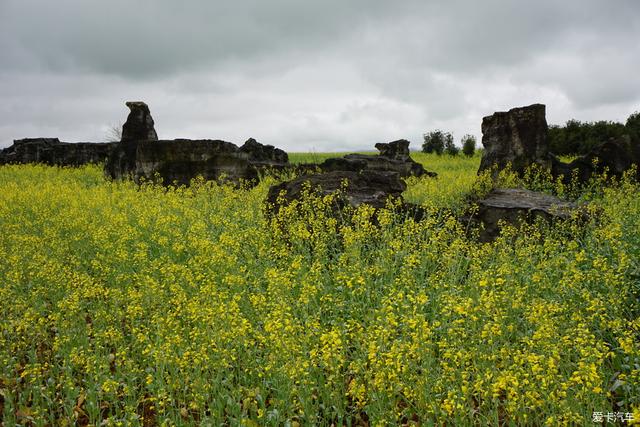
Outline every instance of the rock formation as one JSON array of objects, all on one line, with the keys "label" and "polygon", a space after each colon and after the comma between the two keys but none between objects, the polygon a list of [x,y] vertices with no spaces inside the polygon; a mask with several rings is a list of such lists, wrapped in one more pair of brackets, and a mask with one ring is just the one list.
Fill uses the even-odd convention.
[{"label": "rock formation", "polygon": [[548,130],[545,114],[545,106],[541,104],[534,104],[526,107],[513,108],[507,112],[497,112],[490,116],[484,117],[482,123],[482,143],[484,147],[484,151],[481,161],[479,172],[495,167],[494,172],[504,169],[509,163],[514,172],[521,174],[531,165],[536,164],[546,168],[551,167],[551,159],[548,152],[547,134]]},{"label": "rock formation", "polygon": [[16,164],[39,163],[55,166],[78,166],[90,163],[99,163],[105,160],[113,145],[112,143],[86,143],[82,142],[76,143],[61,142],[56,138],[26,138],[28,139],[15,140],[13,145],[0,151],[0,164]]},{"label": "rock formation", "polygon": [[326,160],[317,166],[323,171],[327,172],[332,171],[356,171],[368,170],[390,172],[396,172],[402,177],[427,175],[433,177],[438,176],[435,173],[426,171],[422,165],[414,161],[410,158],[409,141],[405,140],[399,140],[387,143],[379,143],[374,146],[381,152],[377,155],[351,154],[338,158],[331,158]]},{"label": "rock formation", "polygon": [[517,225],[523,222],[532,222],[539,217],[551,222],[570,218],[572,211],[578,207],[574,204],[546,194],[523,189],[512,189],[494,189],[484,198],[476,202],[479,208],[477,212],[467,219],[476,224],[482,224],[483,228],[479,237],[480,241],[487,242],[494,240],[500,234],[500,220],[512,225]]},{"label": "rock formation", "polygon": [[105,165],[105,174],[112,179],[131,178],[137,182],[142,179],[155,180],[158,175],[164,184],[188,185],[192,179],[201,176],[206,180],[217,180],[224,176],[226,180],[238,183],[242,180],[254,182],[258,179],[258,170],[270,167],[283,168],[288,165],[288,157],[285,152],[272,146],[266,146],[250,138],[241,148],[229,142],[218,140],[191,140],[187,139],[165,140],[158,140],[154,126],[154,122],[147,105],[142,102],[126,102],[131,111],[123,127],[122,140],[115,145]]},{"label": "rock formation", "polygon": [[394,160],[403,161],[411,161],[409,148],[410,142],[406,140],[402,139],[386,143],[376,143],[374,147],[380,151],[379,156]]},{"label": "rock formation", "polygon": [[252,165],[248,154],[241,152],[237,146],[229,142],[218,140],[199,140],[178,139],[151,141],[147,140],[133,141],[119,144],[110,157],[105,168],[106,174],[113,179],[131,178],[138,183],[143,178],[147,180],[155,180],[158,175],[164,184],[188,185],[192,179],[201,176],[206,180],[216,180],[224,176],[228,181],[238,182],[242,180],[254,181],[258,177],[256,168]]},{"label": "rock formation", "polygon": [[636,172],[636,178],[640,180],[640,143],[635,143],[627,136],[605,142],[596,147],[587,154],[574,160],[570,163],[564,163],[554,158],[551,171],[554,177],[562,177],[565,183],[570,183],[574,176],[578,183],[582,183],[586,182],[593,176],[597,174],[601,174],[606,171],[609,176],[613,176],[620,177],[634,165],[637,167]]},{"label": "rock formation", "polygon": [[154,127],[154,122],[147,104],[140,101],[132,101],[126,102],[126,106],[131,110],[124,125],[123,126],[121,140],[122,142],[146,140],[153,141],[158,140],[158,137]]},{"label": "rock formation", "polygon": [[[345,203],[355,207],[365,203],[377,208],[383,208],[389,198],[400,198],[402,192],[406,189],[406,185],[397,173],[365,170],[360,172],[348,171],[336,171],[302,176],[271,187],[267,197],[267,202],[272,206],[278,206],[278,197],[283,194],[285,206],[292,201],[301,198],[306,185],[309,185],[312,191],[316,191],[321,195],[328,195],[343,189],[342,199]],[[346,180],[347,186],[342,186]]]},{"label": "rock formation", "polygon": [[[393,199],[398,202],[398,209],[408,216],[419,219],[425,214],[419,206],[404,202],[401,194],[407,188],[402,178],[410,176],[420,176],[425,175],[435,177],[435,173],[426,171],[423,166],[410,158],[409,141],[398,140],[393,142],[376,144],[376,148],[380,151],[379,155],[350,154],[339,158],[330,158],[319,164],[309,164],[292,166],[304,175],[297,178],[271,187],[267,199],[268,213],[277,212],[280,206],[278,197],[281,193],[285,196],[282,201],[284,205],[302,197],[305,185],[309,185],[312,190],[326,196],[341,190],[337,208],[348,205],[354,208],[365,203],[377,209],[385,207],[388,200]],[[348,184],[345,189],[342,185],[345,180]]]},{"label": "rock formation", "polygon": [[550,171],[554,178],[560,178],[565,182],[570,182],[574,175],[579,183],[585,183],[593,174],[601,173],[606,169],[610,175],[620,176],[633,165],[640,166],[640,145],[631,141],[628,137],[604,142],[586,155],[576,159],[570,163],[563,163],[549,152],[547,140],[548,130],[545,115],[545,106],[541,104],[534,104],[529,106],[511,109],[507,112],[497,112],[483,119],[482,126],[484,151],[478,173],[492,168],[494,175],[509,164],[514,172],[522,175],[529,166],[536,164]]},{"label": "rock formation", "polygon": [[286,152],[271,145],[264,145],[257,142],[254,138],[250,138],[240,147],[240,151],[247,154],[252,164],[257,167],[272,167],[277,169],[281,168],[289,163],[288,155]]}]

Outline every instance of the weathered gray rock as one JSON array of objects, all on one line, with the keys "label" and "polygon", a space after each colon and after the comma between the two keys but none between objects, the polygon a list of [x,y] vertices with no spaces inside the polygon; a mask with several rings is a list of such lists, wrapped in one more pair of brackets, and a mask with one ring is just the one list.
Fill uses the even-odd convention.
[{"label": "weathered gray rock", "polygon": [[266,167],[283,168],[287,163],[277,163],[275,155],[268,161],[261,157],[254,161],[252,153],[242,150],[232,143],[220,140],[199,140],[178,139],[152,141],[144,140],[119,143],[112,152],[105,166],[105,174],[112,179],[131,178],[138,183],[142,179],[155,180],[158,175],[164,184],[188,185],[196,176],[201,176],[206,180],[217,180],[224,177],[225,181],[255,183],[258,177],[258,171]]},{"label": "weathered gray rock", "polygon": [[57,166],[79,166],[90,163],[99,163],[104,162],[113,145],[112,143],[88,143],[82,142],[74,143],[62,142],[57,138],[25,138],[27,139],[15,140],[13,145],[0,151],[0,164],[18,164],[39,163]]},{"label": "weathered gray rock", "polygon": [[380,151],[379,156],[384,157],[390,159],[401,161],[410,161],[410,152],[409,148],[410,142],[406,140],[402,139],[386,143],[376,143],[374,147]]},{"label": "weathered gray rock", "polygon": [[539,104],[535,104],[525,107],[514,108],[506,112],[497,112],[490,116],[484,117],[482,123],[482,143],[484,147],[484,151],[478,173],[493,168],[496,173],[510,165],[513,171],[521,175],[532,164],[537,164],[545,168],[550,168],[552,161],[549,155],[547,138],[548,128],[545,115],[545,105]]},{"label": "weathered gray rock", "polygon": [[589,153],[576,159],[570,163],[564,163],[554,158],[552,166],[552,175],[555,177],[562,177],[564,182],[569,183],[575,177],[578,183],[585,183],[592,177],[597,174],[601,174],[606,171],[609,176],[620,177],[633,166],[636,165],[636,178],[640,180],[640,144],[632,142],[629,136],[623,136],[623,137],[605,142],[596,147]]},{"label": "weathered gray rock", "polygon": [[326,172],[333,171],[351,171],[356,172],[366,170],[385,172],[397,172],[401,177],[416,176],[421,176],[425,175],[435,177],[437,174],[425,170],[421,164],[414,161],[410,158],[409,141],[405,140],[399,140],[387,143],[379,143],[374,146],[381,152],[377,155],[350,154],[340,158],[331,158],[326,160],[318,166],[321,170]]},{"label": "weathered gray rock", "polygon": [[373,219],[377,221],[378,210],[386,207],[389,200],[393,201],[394,211],[403,218],[411,218],[418,221],[424,218],[426,214],[424,209],[417,205],[405,202],[401,193],[406,189],[406,185],[397,172],[383,172],[364,169],[360,172],[348,171],[334,171],[303,176],[271,187],[266,200],[267,214],[271,216],[278,213],[281,207],[287,206],[293,201],[302,199],[307,188],[312,192],[321,196],[338,193],[333,210],[336,216],[344,219],[342,210],[346,207],[355,208],[363,204],[370,205],[375,209]]},{"label": "weathered gray rock", "polygon": [[486,242],[494,240],[500,233],[499,221],[503,221],[512,225],[518,225],[524,222],[530,223],[539,217],[548,221],[565,220],[571,217],[571,212],[577,208],[576,204],[543,193],[522,189],[509,188],[505,189],[493,189],[487,196],[476,202],[479,210],[469,218],[472,222],[483,226],[479,237],[481,241]]},{"label": "weathered gray rock", "polygon": [[[380,209],[385,206],[389,198],[400,198],[402,193],[406,189],[406,185],[397,173],[365,170],[360,172],[348,171],[336,171],[302,176],[271,187],[267,197],[267,203],[276,208],[280,205],[278,201],[279,195],[283,195],[284,205],[288,205],[291,201],[300,199],[306,186],[322,195],[332,194],[343,189],[341,200],[352,207],[356,207],[364,203]],[[347,187],[342,186],[346,180]]]},{"label": "weathered gray rock", "polygon": [[247,154],[252,164],[257,167],[266,167],[281,168],[289,163],[288,155],[286,152],[271,145],[264,145],[258,142],[254,139],[250,138],[240,147],[240,151]]},{"label": "weathered gray rock", "polygon": [[146,103],[139,101],[130,101],[125,104],[130,110],[127,120],[123,126],[121,140],[123,142],[145,140],[153,141],[154,140],[158,140],[158,137],[154,127],[154,122],[149,109]]}]

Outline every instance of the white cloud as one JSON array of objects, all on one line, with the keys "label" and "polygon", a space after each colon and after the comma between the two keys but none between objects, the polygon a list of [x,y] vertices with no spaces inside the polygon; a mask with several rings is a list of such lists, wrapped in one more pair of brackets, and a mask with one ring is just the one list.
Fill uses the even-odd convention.
[{"label": "white cloud", "polygon": [[88,1],[3,0],[0,4],[0,48],[4,54],[0,67],[0,147],[22,137],[53,136],[72,141],[102,140],[110,126],[123,122],[127,114],[125,100],[144,100],[149,104],[161,138],[218,138],[241,144],[248,136],[293,151],[369,150],[375,142],[406,138],[418,149],[422,133],[437,128],[454,132],[456,139],[469,132],[479,137],[482,117],[495,111],[538,102],[546,103],[549,123],[562,123],[568,119],[624,121],[631,112],[640,109],[640,83],[635,75],[640,63],[640,3],[634,0],[620,0],[614,8],[609,2],[580,0],[524,2],[489,0],[484,2],[407,0],[400,2],[369,0],[309,2],[286,0],[192,1],[188,7],[168,0],[112,1]]}]

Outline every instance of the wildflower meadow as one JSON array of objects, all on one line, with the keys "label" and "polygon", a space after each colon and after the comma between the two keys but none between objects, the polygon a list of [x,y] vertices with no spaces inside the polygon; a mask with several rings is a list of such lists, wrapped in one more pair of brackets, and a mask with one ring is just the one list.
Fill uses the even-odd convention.
[{"label": "wildflower meadow", "polygon": [[[521,178],[502,176],[507,182],[558,194],[585,205],[587,219],[505,229],[494,243],[479,243],[461,217],[469,196],[487,190],[487,177],[476,175],[480,157],[413,155],[439,177],[409,178],[404,198],[425,208],[428,215],[419,222],[399,216],[391,205],[373,219],[373,210],[362,205],[343,221],[331,214],[331,197],[310,196],[269,218],[263,202],[269,187],[282,178],[266,175],[256,187],[247,188],[197,180],[187,188],[105,181],[101,167],[59,168],[36,165],[0,166],[0,424],[5,426],[256,425],[288,426],[477,425],[591,425],[614,413],[620,426],[640,419],[640,185],[630,178],[596,180],[584,188],[570,188],[535,174]],[[308,161],[314,154],[291,155],[293,161]]]}]

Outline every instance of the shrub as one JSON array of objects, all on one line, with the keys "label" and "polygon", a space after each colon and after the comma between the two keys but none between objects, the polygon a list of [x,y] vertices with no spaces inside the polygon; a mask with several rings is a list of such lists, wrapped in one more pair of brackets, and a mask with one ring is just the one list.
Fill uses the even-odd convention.
[{"label": "shrub", "polygon": [[476,140],[475,136],[468,134],[464,136],[463,136],[461,141],[462,145],[462,150],[463,154],[469,157],[473,156],[475,152],[476,144]]}]

